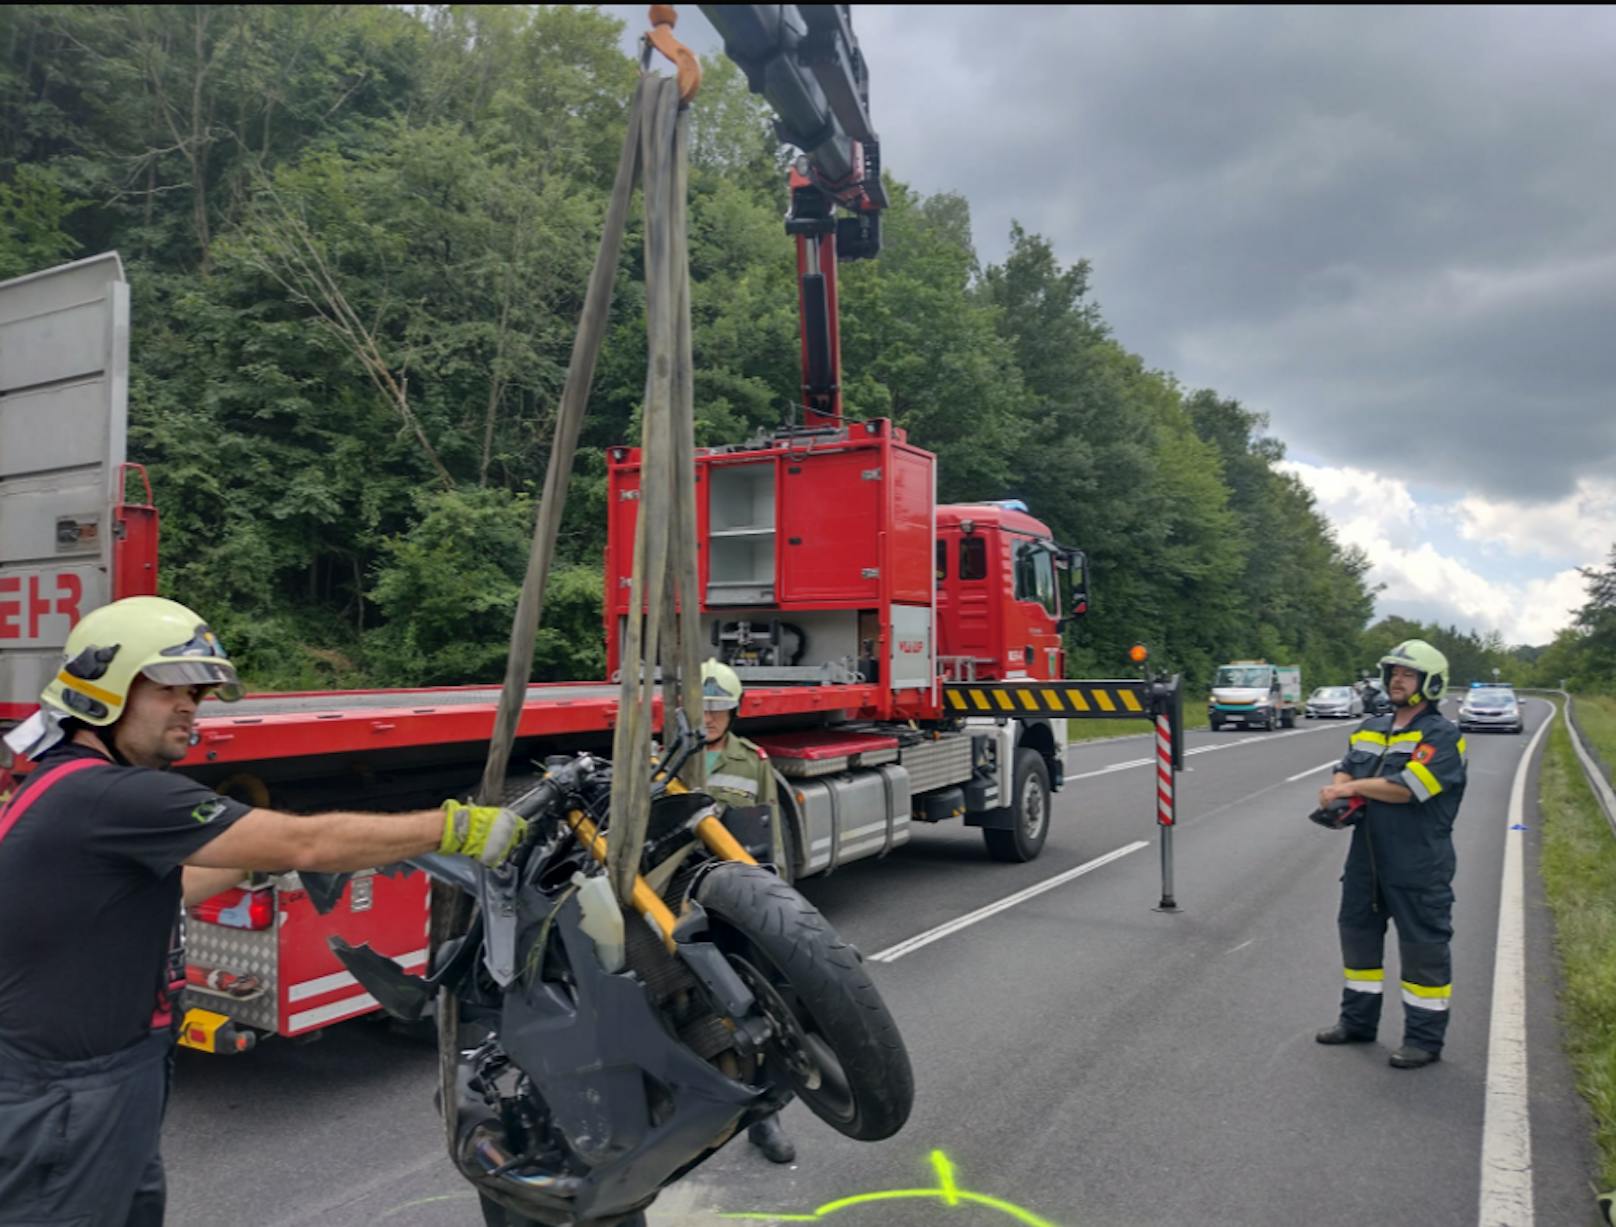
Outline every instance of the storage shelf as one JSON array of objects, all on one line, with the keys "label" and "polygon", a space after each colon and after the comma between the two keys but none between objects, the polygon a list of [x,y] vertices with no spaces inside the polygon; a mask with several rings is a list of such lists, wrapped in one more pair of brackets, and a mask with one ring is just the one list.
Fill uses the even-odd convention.
[{"label": "storage shelf", "polygon": [[775,535],[775,529],[771,527],[765,527],[759,528],[748,527],[713,530],[709,531],[709,537],[714,539],[729,538],[747,538],[770,537]]}]

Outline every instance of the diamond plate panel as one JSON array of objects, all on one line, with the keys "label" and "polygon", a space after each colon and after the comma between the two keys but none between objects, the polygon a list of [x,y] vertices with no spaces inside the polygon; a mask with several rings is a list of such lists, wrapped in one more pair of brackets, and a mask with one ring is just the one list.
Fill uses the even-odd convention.
[{"label": "diamond plate panel", "polygon": [[275,929],[251,931],[210,924],[190,919],[186,931],[187,960],[190,964],[239,975],[252,974],[263,983],[263,992],[247,1000],[189,985],[183,996],[183,1008],[198,1007],[224,1014],[234,1020],[273,1033],[279,1026],[277,1002],[278,936]]}]

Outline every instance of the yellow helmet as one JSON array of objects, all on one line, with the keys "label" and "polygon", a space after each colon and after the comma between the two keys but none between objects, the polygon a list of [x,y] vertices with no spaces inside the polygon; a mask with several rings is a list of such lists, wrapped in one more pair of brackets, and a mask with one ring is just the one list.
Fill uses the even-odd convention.
[{"label": "yellow helmet", "polygon": [[1447,659],[1441,651],[1423,640],[1411,639],[1403,642],[1388,651],[1379,662],[1382,687],[1389,695],[1392,668],[1401,666],[1414,670],[1419,676],[1419,688],[1408,698],[1409,705],[1416,705],[1425,700],[1437,702],[1447,689],[1449,668]]},{"label": "yellow helmet", "polygon": [[42,708],[99,728],[113,724],[122,714],[135,678],[142,675],[162,685],[197,685],[215,687],[220,698],[232,702],[244,693],[235,669],[215,635],[201,617],[180,603],[157,597],[141,596],[122,599],[88,613],[70,632],[64,648],[62,666],[40,695]]},{"label": "yellow helmet", "polygon": [[710,658],[702,664],[702,682],[703,706],[705,711],[734,710],[739,707],[744,685],[733,668],[715,659]]}]

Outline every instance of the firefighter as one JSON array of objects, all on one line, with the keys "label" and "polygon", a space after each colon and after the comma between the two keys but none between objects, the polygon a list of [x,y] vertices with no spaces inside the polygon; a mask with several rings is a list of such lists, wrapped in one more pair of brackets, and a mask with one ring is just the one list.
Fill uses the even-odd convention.
[{"label": "firefighter", "polygon": [[1322,1044],[1369,1042],[1376,1038],[1384,992],[1383,948],[1388,919],[1397,926],[1404,1019],[1403,1044],[1389,1057],[1392,1067],[1412,1070],[1439,1060],[1448,1023],[1451,992],[1452,881],[1456,865],[1452,829],[1466,786],[1466,745],[1458,730],[1436,707],[1448,684],[1448,662],[1440,651],[1422,640],[1407,640],[1380,659],[1381,686],[1393,704],[1392,714],[1368,718],[1351,736],[1347,754],[1336,767],[1332,783],[1320,791],[1320,804],[1360,796],[1367,802],[1353,832],[1344,874],[1338,922],[1345,977],[1339,1021],[1314,1037]]},{"label": "firefighter", "polygon": [[[734,668],[710,658],[702,666],[702,681],[706,754],[706,791],[717,801],[737,807],[768,805],[774,864],[785,866],[784,840],[774,777],[765,752],[755,744],[733,732],[732,727],[744,688]],[[785,1133],[777,1113],[750,1126],[747,1137],[772,1163],[785,1164],[795,1160],[795,1147]]]},{"label": "firefighter", "polygon": [[494,866],[509,857],[526,825],[509,810],[447,802],[443,808],[397,814],[349,813],[297,816],[245,805],[167,769],[187,755],[201,699],[210,691],[229,702],[242,694],[235,668],[204,619],[177,602],[136,596],[93,610],[70,633],[60,667],[41,693],[41,708],[6,740],[37,765],[0,810],[0,1222],[105,1227],[157,1227],[164,1219],[165,1191],[158,1139],[169,1088],[179,990],[185,979],[182,908],[231,887],[247,870],[359,870],[431,852],[462,854]]}]

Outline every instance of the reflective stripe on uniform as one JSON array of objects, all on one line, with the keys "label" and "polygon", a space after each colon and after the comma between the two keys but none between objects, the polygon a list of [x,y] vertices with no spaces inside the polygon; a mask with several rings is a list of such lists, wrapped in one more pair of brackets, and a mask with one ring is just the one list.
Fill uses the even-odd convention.
[{"label": "reflective stripe on uniform", "polygon": [[759,786],[756,780],[743,776],[727,773],[709,775],[707,782],[708,788],[725,789],[754,797],[759,794]]},{"label": "reflective stripe on uniform", "polygon": [[1371,994],[1381,994],[1383,990],[1384,968],[1364,969],[1344,968],[1347,990]]},{"label": "reflective stripe on uniform", "polygon": [[1467,760],[1467,743],[1465,738],[1462,736],[1458,739],[1457,748],[1462,759]]},{"label": "reflective stripe on uniform", "polygon": [[1401,985],[1404,1004],[1416,1008],[1441,1012],[1449,1011],[1452,984],[1438,986],[1420,985],[1404,980]]},{"label": "reflective stripe on uniform", "polygon": [[1424,764],[1410,760],[1400,779],[1420,801],[1427,801],[1442,791],[1442,785]]},{"label": "reflective stripe on uniform", "polygon": [[1350,743],[1355,749],[1361,745],[1384,748],[1389,744],[1385,734],[1369,730],[1361,730],[1351,735]]},{"label": "reflective stripe on uniform", "polygon": [[1404,743],[1420,743],[1423,739],[1423,734],[1418,730],[1394,734],[1389,739],[1389,744],[1395,746]]}]

